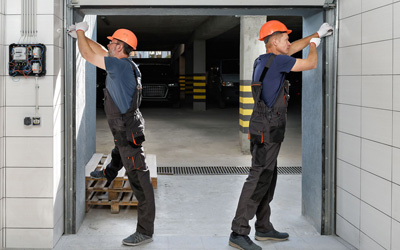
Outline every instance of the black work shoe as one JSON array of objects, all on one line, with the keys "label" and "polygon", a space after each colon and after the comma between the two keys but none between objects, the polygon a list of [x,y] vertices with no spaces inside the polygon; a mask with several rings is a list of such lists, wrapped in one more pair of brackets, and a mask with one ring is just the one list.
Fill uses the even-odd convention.
[{"label": "black work shoe", "polygon": [[135,246],[145,244],[153,241],[152,237],[145,235],[139,232],[135,232],[135,233],[124,239],[123,239],[122,243],[125,245],[131,246]]},{"label": "black work shoe", "polygon": [[259,241],[271,240],[275,240],[280,241],[287,240],[289,236],[289,234],[285,232],[279,232],[274,229],[274,230],[271,231],[266,233],[256,231],[255,235],[255,239]]},{"label": "black work shoe", "polygon": [[105,169],[102,170],[92,171],[90,174],[91,177],[99,179],[102,178],[106,178],[105,173],[104,175],[104,171]]},{"label": "black work shoe", "polygon": [[242,250],[262,250],[262,248],[254,243],[247,235],[240,235],[233,232],[230,234],[229,245],[235,248]]}]

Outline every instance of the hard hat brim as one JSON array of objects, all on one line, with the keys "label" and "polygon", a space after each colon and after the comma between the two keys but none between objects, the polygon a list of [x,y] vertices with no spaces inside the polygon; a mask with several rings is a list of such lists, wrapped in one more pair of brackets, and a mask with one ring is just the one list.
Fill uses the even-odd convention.
[{"label": "hard hat brim", "polygon": [[107,39],[112,40],[114,38],[111,36],[107,36]]},{"label": "hard hat brim", "polygon": [[[287,30],[283,32],[285,32],[289,35],[291,32],[292,34],[292,30],[288,30],[290,29]],[[268,36],[264,37],[260,39],[257,40],[264,41],[264,39]],[[272,34],[271,33],[271,35],[272,35]]]}]

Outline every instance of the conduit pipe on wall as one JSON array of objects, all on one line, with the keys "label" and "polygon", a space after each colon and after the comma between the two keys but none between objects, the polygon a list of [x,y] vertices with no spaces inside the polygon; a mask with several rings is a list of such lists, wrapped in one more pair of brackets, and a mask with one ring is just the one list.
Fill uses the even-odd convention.
[{"label": "conduit pipe on wall", "polygon": [[21,0],[22,9],[21,20],[21,38],[20,38],[18,43],[20,43],[22,38],[22,43],[37,43],[36,39],[37,37],[37,0]]}]

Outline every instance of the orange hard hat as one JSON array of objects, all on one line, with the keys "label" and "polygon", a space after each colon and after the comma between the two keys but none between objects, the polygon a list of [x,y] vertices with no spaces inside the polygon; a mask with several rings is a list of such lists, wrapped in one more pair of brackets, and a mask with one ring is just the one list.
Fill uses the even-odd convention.
[{"label": "orange hard hat", "polygon": [[134,33],[129,30],[125,29],[119,29],[115,31],[112,36],[110,36],[106,37],[110,40],[115,39],[117,39],[124,42],[130,46],[135,50],[136,50],[137,44],[137,38]]},{"label": "orange hard hat", "polygon": [[259,36],[259,40],[262,41],[268,36],[271,35],[276,32],[285,32],[288,34],[289,34],[293,31],[288,29],[287,28],[282,22],[276,20],[272,20],[267,22],[261,27]]}]

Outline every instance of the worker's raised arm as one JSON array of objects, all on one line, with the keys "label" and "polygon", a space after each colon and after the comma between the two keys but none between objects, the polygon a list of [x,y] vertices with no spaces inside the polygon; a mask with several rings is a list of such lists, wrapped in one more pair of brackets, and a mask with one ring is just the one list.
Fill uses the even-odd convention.
[{"label": "worker's raised arm", "polygon": [[[94,52],[95,53],[105,57],[106,56],[108,55],[108,51],[105,47],[94,41],[86,37],[86,39],[89,45]],[[68,34],[72,37],[76,39],[77,37],[76,28],[76,26],[77,24],[80,28],[86,32],[88,28],[88,26],[87,22],[81,22],[70,26],[67,28]]]},{"label": "worker's raised arm", "polygon": [[331,26],[327,23],[323,23],[320,27],[318,31],[313,34],[301,39],[297,40],[292,43],[291,44],[288,54],[288,55],[292,55],[302,50],[309,44],[311,39],[314,38],[321,38],[332,35],[333,33],[333,27]]},{"label": "worker's raised arm", "polygon": [[95,53],[91,47],[90,47],[86,37],[83,30],[77,30],[78,44],[78,48],[83,58],[89,62],[90,63],[100,68],[105,70],[105,65],[104,58],[105,57]]},{"label": "worker's raised arm", "polygon": [[87,42],[88,40],[89,45],[92,49],[94,52],[95,53],[104,57],[106,57],[108,54],[108,50],[104,47],[98,43],[88,38],[87,37]]},{"label": "worker's raised arm", "polygon": [[319,37],[317,32],[313,34],[304,38],[294,41],[291,45],[289,49],[288,55],[292,55],[302,50],[310,44],[310,40],[313,38],[317,38]]},{"label": "worker's raised arm", "polygon": [[[104,54],[103,52],[99,53],[97,53],[91,48],[90,43],[91,39],[90,39],[85,36],[85,32],[88,28],[88,24],[86,22],[82,22],[80,23],[76,23],[75,28],[75,32],[69,32],[69,36],[71,34],[72,38],[75,33],[78,40],[78,47],[79,51],[84,59],[88,61],[90,63],[102,69],[105,69]],[[99,47],[94,47],[97,48]]]},{"label": "worker's raised arm", "polygon": [[320,42],[320,38],[314,38],[310,39],[310,48],[309,53],[306,59],[296,59],[296,63],[294,65],[291,70],[292,71],[296,72],[309,70],[314,69],[317,67],[318,59],[318,54],[316,49],[318,46]]}]

